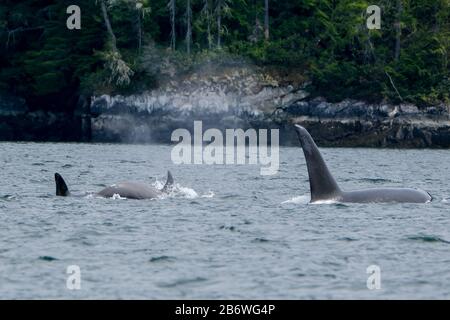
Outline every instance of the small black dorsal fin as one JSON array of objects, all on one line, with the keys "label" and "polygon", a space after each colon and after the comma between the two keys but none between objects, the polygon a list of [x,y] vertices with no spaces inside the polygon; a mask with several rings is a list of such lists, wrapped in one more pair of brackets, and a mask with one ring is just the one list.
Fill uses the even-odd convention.
[{"label": "small black dorsal fin", "polygon": [[60,174],[59,173],[55,173],[56,192],[56,195],[59,196],[69,196],[70,194],[70,193],[66,184],[64,180]]},{"label": "small black dorsal fin", "polygon": [[172,189],[174,182],[172,175],[170,171],[168,171],[166,184],[164,186],[161,191],[164,192],[168,192]]},{"label": "small black dorsal fin", "polygon": [[300,125],[294,125],[303,150],[305,157],[308,171],[311,195],[311,201],[332,199],[338,196],[342,193],[338,185],[328,169],[317,146],[308,131]]}]

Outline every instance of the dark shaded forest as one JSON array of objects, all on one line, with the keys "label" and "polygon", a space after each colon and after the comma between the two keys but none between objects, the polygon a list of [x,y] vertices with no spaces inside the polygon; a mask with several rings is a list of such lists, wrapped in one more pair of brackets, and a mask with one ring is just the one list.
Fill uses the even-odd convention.
[{"label": "dark shaded forest", "polygon": [[[309,82],[307,89],[314,96],[323,96],[332,101],[351,98],[369,101],[411,102],[423,107],[450,101],[449,59],[450,55],[450,6],[448,0],[379,0],[375,3],[359,0],[294,0],[286,1],[264,0],[28,0],[19,1],[2,0],[0,4],[0,91],[24,97],[31,108],[72,111],[81,95],[88,96],[94,93],[131,92],[137,88],[157,86],[162,58],[169,59],[177,66],[177,72],[186,72],[206,60],[218,63],[230,58],[244,59],[256,65],[282,68],[301,73]],[[366,27],[367,7],[373,3],[381,7],[381,30],[370,30]],[[75,4],[81,8],[81,30],[70,30],[65,26],[68,18],[67,7]]]}]

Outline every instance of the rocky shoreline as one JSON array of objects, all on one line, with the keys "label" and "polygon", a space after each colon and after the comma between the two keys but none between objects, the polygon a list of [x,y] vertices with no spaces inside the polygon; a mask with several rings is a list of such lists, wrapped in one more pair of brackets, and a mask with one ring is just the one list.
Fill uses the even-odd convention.
[{"label": "rocky shoreline", "polygon": [[89,128],[87,128],[86,121],[91,119],[86,119],[86,115],[77,111],[73,113],[57,112],[38,110],[33,111],[28,108],[24,99],[9,95],[0,95],[0,141],[36,141],[43,142],[47,141],[58,142],[84,142],[90,140]]},{"label": "rocky shoreline", "polygon": [[179,128],[186,128],[192,132],[194,120],[203,120],[203,129],[214,128],[222,130],[229,128],[275,128],[280,129],[280,145],[298,145],[292,123],[300,123],[308,129],[320,146],[333,147],[381,147],[404,148],[450,148],[450,106],[444,104],[423,109],[410,104],[373,104],[348,99],[338,103],[330,103],[321,98],[309,99],[303,79],[283,74],[269,73],[260,68],[238,65],[209,68],[163,83],[156,89],[129,95],[97,95],[88,99],[89,103],[80,103],[80,107],[72,114],[28,110],[25,101],[15,97],[0,95],[0,140],[121,142],[126,143],[170,143],[171,132]]},{"label": "rocky shoreline", "polygon": [[[450,148],[450,118],[449,107],[444,105],[421,111],[416,106],[407,104],[394,106],[384,104],[374,105],[358,101],[346,100],[340,103],[330,103],[320,99],[315,99],[310,101],[301,101],[276,109],[269,113],[246,112],[242,110],[237,110],[215,114],[200,114],[187,112],[173,112],[158,115],[143,112],[127,113],[122,113],[119,106],[123,106],[123,101],[102,110],[97,117],[92,119],[92,131],[94,141],[117,142],[146,142],[169,143],[171,132],[178,128],[185,128],[192,132],[193,121],[202,119],[204,130],[211,128],[217,128],[223,131],[227,128],[276,128],[280,130],[280,145],[297,145],[297,139],[291,124],[299,123],[308,129],[315,138],[318,145],[328,147],[380,147],[403,148]],[[94,104],[106,104],[107,97],[102,97],[94,100]]]},{"label": "rocky shoreline", "polygon": [[279,116],[281,122],[302,123],[314,136],[319,145],[331,147],[381,147],[404,148],[450,148],[450,106],[442,105],[421,110],[415,106],[410,104],[393,105],[385,104],[369,104],[364,102],[348,100],[338,103],[329,103],[321,99],[316,99],[306,102],[298,102],[280,111]]}]

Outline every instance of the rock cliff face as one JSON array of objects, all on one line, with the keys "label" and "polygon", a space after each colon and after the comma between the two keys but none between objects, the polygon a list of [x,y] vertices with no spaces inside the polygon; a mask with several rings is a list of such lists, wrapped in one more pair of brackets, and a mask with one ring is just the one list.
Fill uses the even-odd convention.
[{"label": "rock cliff face", "polygon": [[156,90],[144,92],[138,95],[122,96],[112,96],[104,95],[93,98],[91,111],[94,116],[92,120],[92,132],[94,141],[158,142],[170,142],[171,132],[178,128],[192,129],[194,120],[202,120],[204,129],[217,128],[223,130],[227,128],[278,127],[269,116],[278,107],[288,106],[306,97],[306,93],[297,86],[289,85],[280,85],[277,80],[265,74],[246,67],[239,67],[196,73],[178,81],[171,81]]}]

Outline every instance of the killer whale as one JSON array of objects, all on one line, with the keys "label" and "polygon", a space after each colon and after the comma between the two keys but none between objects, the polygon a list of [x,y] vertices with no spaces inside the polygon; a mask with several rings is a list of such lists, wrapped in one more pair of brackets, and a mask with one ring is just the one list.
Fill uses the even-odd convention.
[{"label": "killer whale", "polygon": [[[129,182],[131,181],[122,182],[109,186],[98,192],[94,194],[100,197],[109,198],[118,195],[125,198],[130,199],[142,200],[143,199],[153,199],[165,193],[168,193],[172,189],[174,181],[172,175],[170,171],[168,171],[166,183],[162,189],[158,189],[143,183],[137,182]],[[59,173],[55,173],[56,195],[59,196],[70,196],[71,194],[68,188],[66,183],[62,177]]]},{"label": "killer whale", "polygon": [[309,178],[311,195],[311,202],[327,200],[331,200],[339,202],[356,203],[387,203],[391,202],[408,203],[425,203],[432,201],[432,196],[425,191],[417,189],[405,188],[381,188],[365,189],[354,191],[345,191],[341,190],[328,168],[317,146],[308,131],[296,123],[295,127],[306,161]]}]

